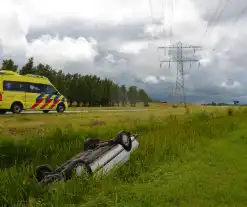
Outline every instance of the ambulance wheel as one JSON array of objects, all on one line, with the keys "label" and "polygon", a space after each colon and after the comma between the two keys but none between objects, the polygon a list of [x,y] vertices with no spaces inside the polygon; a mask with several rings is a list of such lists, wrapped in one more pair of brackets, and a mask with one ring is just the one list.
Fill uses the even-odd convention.
[{"label": "ambulance wheel", "polygon": [[47,165],[41,165],[37,167],[36,170],[36,178],[38,182],[42,181],[45,177],[46,175],[52,172],[51,168]]},{"label": "ambulance wheel", "polygon": [[89,166],[84,162],[80,160],[72,162],[71,162],[65,171],[65,178],[66,180],[71,179],[73,174],[79,177],[83,176],[83,174],[86,178],[87,177],[92,174],[92,172]]},{"label": "ambulance wheel", "polygon": [[63,113],[65,110],[65,105],[63,103],[59,103],[61,104],[58,104],[57,109],[56,109],[58,113]]},{"label": "ambulance wheel", "polygon": [[49,110],[43,110],[43,113],[49,113]]},{"label": "ambulance wheel", "polygon": [[14,102],[11,107],[11,112],[15,114],[17,114],[21,113],[21,112],[23,109],[23,105],[19,102]]},{"label": "ambulance wheel", "polygon": [[132,142],[131,138],[129,134],[123,131],[124,132],[120,132],[117,136],[115,140],[117,144],[120,144],[126,151],[130,151],[132,147]]}]

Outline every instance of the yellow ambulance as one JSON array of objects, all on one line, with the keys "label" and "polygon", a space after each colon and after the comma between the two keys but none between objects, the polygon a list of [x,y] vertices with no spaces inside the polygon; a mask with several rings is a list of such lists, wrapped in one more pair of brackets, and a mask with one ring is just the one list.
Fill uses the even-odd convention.
[{"label": "yellow ambulance", "polygon": [[42,111],[47,114],[50,111],[56,111],[60,113],[64,112],[68,108],[68,104],[66,98],[58,92],[58,91],[46,77],[30,74],[24,75],[11,71],[0,70],[0,114],[3,114],[9,111],[16,114],[20,113],[24,110],[35,110]]}]

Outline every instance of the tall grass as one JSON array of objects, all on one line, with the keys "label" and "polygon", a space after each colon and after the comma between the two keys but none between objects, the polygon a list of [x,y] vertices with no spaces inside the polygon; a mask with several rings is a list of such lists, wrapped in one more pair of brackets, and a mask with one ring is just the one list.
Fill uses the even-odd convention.
[{"label": "tall grass", "polygon": [[[134,184],[137,191],[133,193],[138,195],[138,185],[144,183],[155,183],[164,172],[158,169],[163,167],[164,163],[171,163],[175,160],[179,160],[187,153],[202,145],[207,145],[208,140],[217,139],[223,137],[237,129],[246,123],[245,118],[245,112],[236,109],[229,117],[226,110],[225,114],[204,112],[197,114],[191,114],[187,112],[184,117],[180,117],[172,115],[165,119],[158,119],[151,117],[146,121],[141,121],[137,119],[134,125],[122,124],[117,124],[113,126],[105,126],[100,128],[100,130],[90,129],[83,131],[77,131],[73,128],[57,129],[43,136],[39,136],[27,137],[21,140],[15,139],[1,138],[0,145],[0,205],[14,204],[34,206],[41,206],[41,204],[49,206],[62,206],[65,204],[81,204],[86,203],[86,206],[95,206],[96,202],[99,206],[128,206],[122,204],[126,201],[121,200],[121,193],[127,194],[130,187]],[[55,184],[49,189],[41,188],[32,176],[37,165],[47,163],[54,167],[64,162],[79,152],[83,150],[83,140],[88,137],[99,137],[102,139],[107,139],[112,138],[121,128],[129,131],[140,134],[139,138],[140,146],[138,150],[133,153],[128,163],[113,171],[103,179],[86,178],[76,178],[61,184]],[[149,204],[132,201],[134,206],[144,206]],[[121,185],[121,192],[117,190]]]}]

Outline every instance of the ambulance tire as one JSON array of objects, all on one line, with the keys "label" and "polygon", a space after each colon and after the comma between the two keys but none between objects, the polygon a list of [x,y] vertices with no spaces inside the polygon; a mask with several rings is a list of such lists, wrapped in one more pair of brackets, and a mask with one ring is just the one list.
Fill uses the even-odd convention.
[{"label": "ambulance tire", "polygon": [[22,109],[23,111],[23,107],[22,103],[18,102],[14,102],[11,107],[11,112],[15,114],[17,114],[21,113]]},{"label": "ambulance tire", "polygon": [[58,105],[56,109],[57,112],[59,113],[63,113],[65,110],[65,105],[62,103],[58,104]]}]

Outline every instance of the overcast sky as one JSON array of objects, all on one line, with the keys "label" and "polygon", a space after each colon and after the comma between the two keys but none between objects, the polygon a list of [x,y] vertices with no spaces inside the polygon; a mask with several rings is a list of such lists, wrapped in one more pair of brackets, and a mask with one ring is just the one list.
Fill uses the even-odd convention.
[{"label": "overcast sky", "polygon": [[[120,84],[134,84],[147,90],[152,97],[166,100],[170,91],[175,87],[176,73],[176,63],[172,63],[170,69],[168,63],[160,68],[159,60],[169,58],[165,52],[157,49],[158,46],[174,44],[180,41],[186,44],[203,46],[202,50],[195,53],[191,50],[184,52],[185,56],[200,59],[200,63],[184,64],[186,93],[189,101],[202,102],[214,101],[218,102],[223,101],[230,102],[236,99],[247,103],[247,72],[246,68],[247,60],[247,29],[246,25],[247,17],[247,11],[240,13],[247,4],[246,0],[150,0],[151,6],[148,0],[31,0],[0,0],[0,59],[11,58],[20,66],[26,62],[29,57],[34,57],[35,61],[49,64],[53,67],[70,73],[95,74],[102,77],[108,77]],[[217,10],[220,17],[210,21]]]}]

